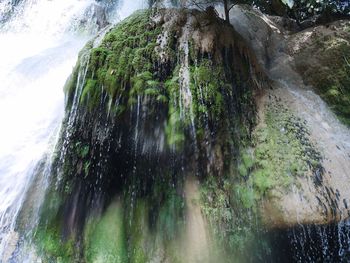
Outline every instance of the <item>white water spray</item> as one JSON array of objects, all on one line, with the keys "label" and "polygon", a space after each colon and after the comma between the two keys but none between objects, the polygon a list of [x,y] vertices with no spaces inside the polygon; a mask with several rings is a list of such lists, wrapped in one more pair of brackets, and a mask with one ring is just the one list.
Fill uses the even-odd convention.
[{"label": "white water spray", "polygon": [[[64,100],[63,87],[76,62],[78,53],[87,41],[92,38],[107,21],[101,5],[92,0],[83,1],[79,0],[24,0],[17,6],[9,19],[0,26],[0,121],[1,125],[0,134],[0,262],[6,262],[15,248],[16,242],[12,239],[19,236],[15,232],[16,219],[26,197],[26,192],[34,177],[34,171],[39,161],[47,154],[53,151],[58,132],[64,113]],[[118,17],[122,19],[129,15],[138,8],[143,7],[143,1],[135,1],[131,3],[125,0]],[[0,15],[2,19],[12,3],[3,1],[0,6]]]}]

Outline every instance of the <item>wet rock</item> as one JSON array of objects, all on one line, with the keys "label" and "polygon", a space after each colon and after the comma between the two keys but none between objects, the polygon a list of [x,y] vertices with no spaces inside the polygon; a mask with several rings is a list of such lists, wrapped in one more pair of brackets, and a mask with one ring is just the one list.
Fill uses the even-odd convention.
[{"label": "wet rock", "polygon": [[[258,105],[275,105],[273,98],[300,117],[295,122],[288,120],[285,128],[289,133],[293,133],[305,149],[297,156],[302,160],[308,163],[308,168],[312,167],[314,172],[299,178],[295,185],[294,192],[287,192],[283,198],[273,198],[266,202],[265,206],[268,216],[267,222],[271,225],[285,226],[300,223],[324,224],[333,220],[341,220],[347,217],[347,210],[343,203],[338,203],[338,199],[350,197],[349,190],[345,183],[350,179],[350,168],[348,160],[350,149],[344,141],[349,141],[349,131],[337,121],[320,98],[306,87],[304,83],[311,84],[316,92],[320,91],[316,84],[322,84],[327,94],[318,93],[323,97],[333,94],[327,92],[331,86],[339,81],[347,84],[345,77],[350,75],[345,69],[344,54],[348,57],[350,36],[349,31],[349,21],[338,21],[326,26],[319,26],[302,31],[296,28],[289,29],[283,26],[281,19],[265,16],[247,7],[236,6],[232,9],[231,22],[239,33],[248,41],[271,78],[276,81],[275,89],[268,92]],[[333,101],[326,101],[345,117],[346,110],[350,107],[348,99],[341,100],[333,96]],[[325,187],[332,189],[339,189],[339,195],[335,193],[329,196]],[[305,138],[309,137],[317,150],[316,152]],[[321,161],[323,168],[310,160]],[[347,86],[336,87],[347,92]],[[263,126],[267,123],[259,123],[258,126]],[[323,171],[322,179],[318,173]],[[311,129],[303,129],[303,125]],[[261,106],[259,111],[265,111]],[[258,114],[264,116],[266,112]],[[338,104],[331,104],[338,101]]]},{"label": "wet rock", "polygon": [[107,18],[106,9],[106,8],[101,5],[97,4],[93,4],[89,6],[89,7],[85,12],[86,14],[84,20],[80,20],[80,26],[83,28],[87,26],[87,25],[91,26],[91,25],[95,24],[96,28],[96,32],[100,31],[102,28],[106,27],[109,23]]},{"label": "wet rock", "polygon": [[16,248],[16,246],[19,240],[19,236],[18,232],[14,231],[10,231],[12,232],[5,234],[8,235],[8,239],[7,237],[8,242],[4,250],[5,252],[2,257],[1,262],[9,262],[10,259],[12,255]]}]

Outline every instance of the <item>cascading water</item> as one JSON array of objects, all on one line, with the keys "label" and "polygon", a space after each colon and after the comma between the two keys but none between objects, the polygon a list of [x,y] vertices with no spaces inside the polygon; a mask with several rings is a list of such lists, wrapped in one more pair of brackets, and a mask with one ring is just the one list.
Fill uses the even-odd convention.
[{"label": "cascading water", "polygon": [[[63,116],[64,108],[64,102],[63,87],[76,61],[78,53],[86,42],[103,27],[116,19],[118,1],[111,1],[114,7],[108,6],[108,13],[105,12],[103,4],[90,0],[85,1],[71,0],[30,0],[26,1],[5,1],[0,4],[0,21],[4,21],[0,28],[0,120],[1,124],[0,137],[0,197],[1,201],[0,210],[0,262],[7,261],[15,248],[18,236],[14,231],[17,217],[25,199],[27,189],[34,179],[34,172],[39,161],[46,155],[50,159]],[[125,1],[119,14],[119,18],[125,17],[137,8],[142,7],[142,1],[135,1],[131,6]],[[44,185],[40,185],[41,191],[45,192]],[[41,199],[34,202],[40,203]]]},{"label": "cascading water", "polygon": [[[296,227],[269,232],[273,251],[265,247],[264,230],[255,229],[255,216],[252,210],[255,195],[263,194],[269,186],[264,184],[264,173],[255,173],[251,149],[238,149],[241,140],[245,140],[245,129],[251,128],[250,115],[255,108],[249,102],[251,94],[246,84],[261,85],[256,83],[259,70],[253,70],[252,55],[239,40],[231,42],[235,36],[230,28],[216,21],[213,28],[197,32],[197,26],[211,12],[202,13],[168,10],[162,19],[139,13],[119,28],[109,31],[105,42],[101,42],[111,23],[146,5],[143,0],[125,1],[120,5],[118,0],[6,0],[0,3],[0,120],[2,127],[0,134],[0,262],[42,262],[41,258],[61,262],[137,262],[142,258],[147,262],[175,262],[169,259],[179,254],[180,262],[224,262],[226,252],[212,249],[210,229],[214,222],[219,239],[225,235],[235,250],[240,244],[253,251],[265,262],[293,261],[339,261],[349,259],[349,221],[323,226],[306,225],[302,222]],[[312,136],[328,152],[325,159],[331,159],[330,154],[339,158],[324,168],[344,173],[348,170],[349,132],[339,124],[320,99],[311,92],[295,88],[287,83],[280,83],[280,96],[291,109],[297,109],[310,127]],[[63,87],[84,44],[101,31],[91,50],[87,48],[83,50],[73,76],[74,82],[64,102]],[[130,74],[134,79],[119,81],[124,91],[119,94],[113,78],[120,68],[122,78],[130,72],[122,72],[124,64],[139,68]],[[206,47],[207,41],[216,32],[229,36],[226,40],[215,40],[219,47]],[[97,59],[105,60],[104,51],[112,53],[118,58],[109,65],[98,65]],[[255,249],[245,245],[255,236],[264,238]],[[57,193],[62,190],[64,197],[51,207]],[[152,60],[158,54],[164,65],[155,64]],[[217,60],[209,54],[217,51],[223,53]],[[226,177],[226,171],[236,173],[240,178]],[[263,177],[260,181],[246,181],[250,176]],[[61,128],[65,102],[67,106],[66,117]],[[104,74],[111,78],[101,82],[99,78]],[[63,137],[56,146],[59,129]],[[248,22],[243,22],[236,15],[240,25],[248,26]],[[159,44],[160,52],[156,53],[153,44]],[[295,198],[297,203],[300,192],[295,188]],[[145,61],[151,65],[147,70],[143,68]],[[341,185],[334,188],[338,196]],[[97,105],[97,110],[91,115],[91,109]],[[96,97],[91,90],[101,92]],[[199,181],[193,174],[199,175],[203,181]],[[158,76],[155,70],[163,67]],[[200,55],[195,51],[200,45]],[[255,186],[261,193],[253,192]],[[149,255],[155,260],[145,260]],[[176,237],[180,229],[184,233]],[[141,85],[134,84],[135,78]],[[132,90],[133,85],[141,88]],[[232,77],[228,72],[236,72]]]}]

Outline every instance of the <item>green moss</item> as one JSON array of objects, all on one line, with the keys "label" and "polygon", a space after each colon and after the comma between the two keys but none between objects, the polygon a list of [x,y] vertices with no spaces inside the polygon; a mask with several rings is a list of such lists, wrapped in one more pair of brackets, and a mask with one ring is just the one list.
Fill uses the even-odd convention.
[{"label": "green moss", "polygon": [[247,185],[241,184],[237,184],[234,188],[234,195],[236,199],[242,204],[245,209],[255,209],[257,198],[255,191],[250,187]]},{"label": "green moss", "polygon": [[[208,219],[219,254],[237,258],[250,257],[246,254],[250,243],[254,242],[256,230],[252,224],[251,226],[251,212],[255,212],[257,201],[255,191],[246,184],[238,184],[234,182],[233,178],[227,178],[221,182],[211,176],[201,187],[202,195],[202,210],[204,214]],[[223,262],[231,262],[230,260]]]},{"label": "green moss", "polygon": [[159,212],[158,223],[158,230],[161,235],[164,242],[168,242],[176,238],[178,234],[178,230],[184,225],[182,214],[183,214],[184,204],[183,198],[176,193],[175,190],[168,190],[168,195],[166,199]]},{"label": "green moss", "polygon": [[243,153],[242,156],[242,160],[244,165],[247,169],[251,169],[254,165],[254,160],[250,154],[248,153]]},{"label": "green moss", "polygon": [[84,257],[86,262],[103,263],[122,263],[127,262],[126,241],[124,230],[122,209],[118,203],[113,203],[106,211],[99,220],[93,219],[85,225],[84,234]]},{"label": "green moss", "polygon": [[231,85],[226,85],[225,80],[226,79],[223,66],[215,65],[212,61],[207,59],[203,59],[196,65],[191,67],[190,71],[191,73],[191,83],[190,87],[193,95],[193,101],[195,116],[199,119],[202,115],[206,115],[213,121],[219,121],[222,115],[225,110],[225,104],[223,98],[224,93],[231,88]]},{"label": "green moss", "polygon": [[167,125],[165,129],[167,140],[168,145],[172,145],[177,147],[182,148],[183,144],[185,140],[184,127],[182,120],[180,116],[180,112],[174,107],[170,107],[169,112],[169,117],[167,123]]},{"label": "green moss", "polygon": [[308,83],[309,84],[313,85],[317,92],[339,118],[345,125],[350,125],[350,66],[349,62],[350,54],[350,38],[344,38],[335,36],[339,33],[336,33],[334,37],[322,39],[318,39],[318,42],[304,51],[314,55],[314,57],[318,58],[317,65],[309,65],[305,62],[299,63],[298,68]]},{"label": "green moss", "polygon": [[[235,161],[231,163],[231,169],[226,171],[222,177],[210,176],[204,180],[202,187],[202,209],[213,229],[214,235],[219,241],[219,246],[231,252],[235,255],[246,255],[246,250],[251,244],[256,243],[256,238],[259,234],[259,230],[252,222],[252,218],[259,223],[259,204],[265,198],[275,193],[274,189],[288,191],[292,183],[295,183],[298,177],[306,175],[307,172],[312,173],[322,172],[321,157],[308,138],[308,132],[304,123],[281,105],[272,101],[266,110],[266,126],[258,129],[253,135],[253,140],[240,141],[240,152]],[[260,249],[264,249],[262,244]]]},{"label": "green moss", "polygon": [[165,131],[166,136],[168,145],[170,145],[181,149],[185,140],[185,135],[184,130],[187,123],[181,117],[180,109],[178,105],[180,99],[179,88],[180,90],[179,83],[179,65],[173,70],[173,75],[168,78],[165,83],[165,87],[167,91],[168,97],[168,119],[166,124]]},{"label": "green moss", "polygon": [[57,224],[53,224],[47,227],[40,226],[37,229],[34,236],[37,246],[39,254],[44,258],[44,262],[57,262],[68,263],[73,261],[74,257],[74,241],[72,237],[68,240],[64,241],[62,237],[60,228],[58,222]]},{"label": "green moss", "polygon": [[79,156],[81,158],[86,158],[88,156],[90,149],[89,145],[85,145],[80,142],[77,142],[75,145],[75,149],[77,156]]},{"label": "green moss", "polygon": [[246,177],[248,175],[248,171],[245,165],[244,164],[240,164],[238,167],[239,174],[244,177]]},{"label": "green moss", "polygon": [[[244,82],[251,68],[245,58],[236,53],[233,63],[242,64],[243,77],[238,73],[234,76],[232,68],[221,61],[209,60],[209,55],[203,54],[202,58],[197,59],[198,52],[191,45],[190,56],[190,90],[192,94],[191,113],[180,107],[179,69],[177,43],[170,37],[166,49],[171,60],[161,66],[158,55],[155,51],[156,41],[161,29],[151,21],[149,12],[142,12],[134,15],[107,33],[100,46],[92,49],[87,70],[86,81],[80,99],[80,109],[87,109],[89,114],[83,114],[95,118],[93,112],[98,111],[99,115],[105,109],[112,120],[127,128],[134,127],[129,121],[135,109],[135,103],[142,103],[142,110],[147,112],[147,120],[154,118],[155,122],[163,124],[167,145],[173,149],[184,149],[185,143],[198,143],[198,161],[186,153],[174,156],[175,166],[178,160],[189,157],[189,163],[198,162],[199,172],[203,180],[203,210],[213,228],[215,235],[224,248],[243,250],[245,244],[252,239],[249,223],[249,213],[255,209],[256,202],[270,187],[270,181],[263,182],[266,173],[260,173],[254,169],[262,169],[250,151],[241,151],[242,145],[242,138],[248,138],[254,117],[253,87]],[[152,201],[138,202],[134,200],[127,201],[123,211],[119,206],[108,208],[100,219],[88,222],[84,231],[85,258],[87,262],[111,262],[122,262],[126,253],[128,262],[147,262],[149,255],[147,250],[146,229],[146,211],[153,210],[152,222],[160,240],[171,251],[171,242],[177,238],[182,223],[184,203],[178,187],[163,187],[174,183],[174,174],[168,177],[163,174],[155,174],[151,179],[147,176],[145,180],[149,180],[152,190],[156,193]],[[93,152],[82,143],[73,146],[70,164],[64,174],[72,174],[76,170],[82,170],[86,176],[91,170],[87,157],[94,161],[99,161],[92,158]],[[126,195],[130,196],[130,189],[133,189],[128,180],[133,182],[140,180],[142,174],[132,174],[123,187]],[[222,171],[209,166],[215,166],[216,157],[223,165]],[[160,167],[161,173],[167,173],[169,168]],[[171,167],[172,173],[181,167]],[[162,157],[173,158],[162,152]],[[121,216],[122,210],[126,215],[122,221]],[[137,182],[136,193],[141,190]],[[148,202],[153,205],[152,209],[145,204]],[[142,157],[136,162],[148,160]],[[229,54],[231,50],[224,50]],[[153,183],[159,179],[160,183]],[[160,120],[161,115],[166,117]],[[154,123],[149,123],[150,128]]]},{"label": "green moss", "polygon": [[276,186],[288,189],[298,176],[304,176],[308,170],[312,173],[323,172],[321,163],[322,159],[319,153],[314,148],[308,137],[308,132],[303,122],[297,118],[280,104],[271,103],[266,110],[266,127],[258,129],[255,135],[255,156],[256,168],[253,173],[252,179],[252,186],[258,190],[261,196],[269,191],[268,190]]},{"label": "green moss", "polygon": [[88,104],[89,110],[91,110],[98,105],[98,100],[101,94],[100,91],[101,91],[96,80],[88,79],[84,88],[80,99],[81,103],[86,103]]},{"label": "green moss", "polygon": [[272,171],[270,171],[266,169],[260,169],[262,170],[258,170],[253,173],[252,178],[254,187],[256,188],[258,193],[262,193],[263,194],[267,192],[276,182],[274,182],[271,176]]},{"label": "green moss", "polygon": [[[158,36],[161,32],[161,27],[154,24],[151,20],[149,10],[136,13],[118,25],[108,33],[106,35],[99,47],[90,49],[90,59],[87,68],[87,73],[85,82],[80,99],[80,104],[86,106],[90,112],[98,108],[101,103],[101,98],[104,93],[108,96],[108,103],[102,106],[106,108],[112,117],[122,118],[124,114],[132,110],[133,105],[141,101],[147,101],[146,107],[149,115],[154,115],[155,119],[158,112],[155,110],[158,104],[168,108],[168,116],[165,131],[168,146],[180,149],[185,138],[184,130],[187,124],[181,119],[178,105],[179,99],[179,66],[173,68],[169,68],[163,74],[158,73],[160,59],[156,49],[157,45],[156,41]],[[169,38],[167,49],[176,52],[174,39]],[[73,93],[72,85],[78,80],[73,77],[67,92]],[[175,65],[176,56],[169,56],[171,65]],[[78,67],[72,75],[77,76]],[[143,100],[146,96],[148,100]],[[114,103],[117,99],[118,103]]]},{"label": "green moss", "polygon": [[[80,101],[81,104],[87,105],[90,111],[94,110],[98,105],[102,92],[107,93],[111,100],[115,100],[116,96],[130,95],[130,103],[136,94],[137,95],[152,87],[152,94],[159,93],[157,90],[159,87],[158,82],[150,71],[155,71],[153,66],[157,61],[157,57],[155,52],[156,38],[160,32],[160,28],[155,27],[150,20],[150,14],[147,10],[133,15],[118,25],[107,34],[99,47],[92,48],[90,52],[90,59],[87,68],[87,75]],[[150,96],[150,89],[146,93]],[[131,90],[125,94],[127,89]]]},{"label": "green moss", "polygon": [[143,200],[138,200],[132,214],[133,216],[129,219],[130,223],[127,228],[129,248],[128,246],[129,253],[128,251],[129,257],[129,262],[142,263],[149,262],[149,257],[150,251],[147,251],[147,247],[151,247],[147,242],[148,235],[151,235],[148,231],[147,219],[148,213],[147,214],[148,208],[146,204]]}]

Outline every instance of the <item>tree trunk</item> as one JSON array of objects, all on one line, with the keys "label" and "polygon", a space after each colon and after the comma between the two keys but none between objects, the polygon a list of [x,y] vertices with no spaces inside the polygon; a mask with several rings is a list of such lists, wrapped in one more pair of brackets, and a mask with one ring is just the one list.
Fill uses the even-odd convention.
[{"label": "tree trunk", "polygon": [[229,5],[228,0],[223,0],[224,4],[225,18],[225,19],[228,23],[230,18],[229,15],[229,10],[230,12],[229,7]]}]

